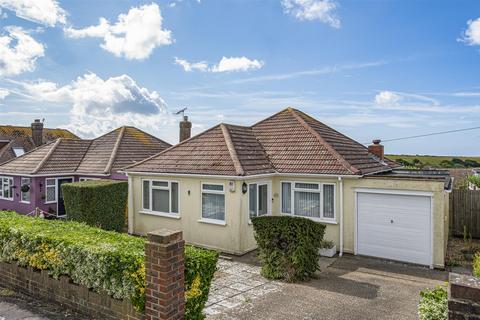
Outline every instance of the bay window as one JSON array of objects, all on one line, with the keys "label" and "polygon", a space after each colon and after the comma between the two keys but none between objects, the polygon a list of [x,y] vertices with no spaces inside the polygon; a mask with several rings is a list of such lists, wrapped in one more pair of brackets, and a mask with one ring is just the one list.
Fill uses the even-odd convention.
[{"label": "bay window", "polygon": [[148,180],[142,180],[142,193],[143,197],[142,206],[143,210],[148,212],[179,216],[179,189],[178,182],[172,181]]},{"label": "bay window", "polygon": [[216,223],[220,223],[225,222],[225,198],[224,185],[220,184],[202,183],[202,209],[201,216],[202,220],[204,220]]},{"label": "bay window", "polygon": [[287,214],[321,220],[335,220],[335,184],[303,182],[281,182],[281,210],[283,214]]},{"label": "bay window", "polygon": [[13,200],[13,178],[9,177],[0,177],[0,199],[11,200]]}]

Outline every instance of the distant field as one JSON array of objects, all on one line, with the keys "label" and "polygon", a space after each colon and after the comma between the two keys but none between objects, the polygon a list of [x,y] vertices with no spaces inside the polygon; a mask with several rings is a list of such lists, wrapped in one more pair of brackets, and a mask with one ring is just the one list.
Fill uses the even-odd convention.
[{"label": "distant field", "polygon": [[[419,160],[422,165],[426,165],[434,167],[444,167],[442,168],[451,167],[462,167],[457,159],[463,161],[472,162],[476,162],[480,164],[480,156],[477,157],[473,156],[469,156],[465,157],[461,156],[442,156],[420,155],[385,155],[390,159],[396,161],[399,159],[413,163],[415,159]],[[448,165],[447,162],[451,163],[453,165]],[[454,165],[456,163],[459,165]]]}]

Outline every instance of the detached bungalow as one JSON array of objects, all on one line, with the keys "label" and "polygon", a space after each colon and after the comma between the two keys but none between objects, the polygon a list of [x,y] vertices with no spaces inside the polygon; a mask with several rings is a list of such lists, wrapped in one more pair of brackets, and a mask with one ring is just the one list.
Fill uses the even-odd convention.
[{"label": "detached bungalow", "polygon": [[160,152],[169,147],[169,144],[134,127],[121,127],[96,139],[90,140],[61,138],[43,145],[5,163],[0,166],[0,210],[13,210],[17,212],[26,214],[38,208],[49,213],[54,213],[58,216],[65,216],[65,210],[61,188],[61,184],[70,182],[104,178],[122,180],[127,180],[125,174],[119,172],[120,168],[133,164]]},{"label": "detached bungalow", "polygon": [[384,157],[383,147],[378,140],[368,148],[298,110],[288,108],[251,126],[221,124],[126,169],[129,180],[129,233],[143,234],[162,227],[182,230],[187,242],[235,254],[242,254],[256,248],[250,218],[262,215],[291,215],[304,217],[326,224],[326,238],[335,242],[341,254],[345,252],[385,258],[431,266],[443,267],[448,230],[448,191],[451,183],[447,173],[435,171],[411,171],[397,169],[398,165]]}]

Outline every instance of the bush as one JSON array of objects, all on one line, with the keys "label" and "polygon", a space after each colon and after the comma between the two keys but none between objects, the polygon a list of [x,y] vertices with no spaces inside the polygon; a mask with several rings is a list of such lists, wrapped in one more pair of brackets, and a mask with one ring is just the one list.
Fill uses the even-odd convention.
[{"label": "bush", "polygon": [[[144,254],[145,238],[137,237],[91,227],[79,222],[56,220],[47,220],[19,215],[13,212],[0,211],[0,260],[8,262],[16,262],[21,266],[48,271],[53,277],[57,278],[61,275],[68,275],[74,283],[88,287],[96,291],[103,290],[113,297],[119,299],[129,299],[138,311],[143,311],[145,304],[145,258]],[[186,319],[203,319],[202,311],[207,300],[210,284],[216,268],[218,253],[211,251],[186,246],[185,254]]]},{"label": "bush", "polygon": [[305,218],[285,216],[264,216],[251,219],[255,232],[255,236],[259,249],[259,257],[262,263],[262,267],[261,272],[264,277],[274,279],[284,279],[290,282],[299,280],[303,280],[311,276],[318,268],[319,249],[324,235],[325,226],[321,224]]},{"label": "bush", "polygon": [[102,228],[106,230],[122,231],[125,227],[126,223],[125,214],[127,204],[128,190],[128,183],[123,181],[105,180],[91,180],[89,181],[62,184],[62,190],[68,219],[86,223],[90,225]]},{"label": "bush", "polygon": [[418,307],[419,320],[447,320],[448,314],[448,299],[447,290],[445,286],[437,286],[436,288],[431,290],[427,289],[420,292],[421,298]]},{"label": "bush", "polygon": [[476,252],[473,259],[473,275],[476,277],[480,277],[480,252]]}]

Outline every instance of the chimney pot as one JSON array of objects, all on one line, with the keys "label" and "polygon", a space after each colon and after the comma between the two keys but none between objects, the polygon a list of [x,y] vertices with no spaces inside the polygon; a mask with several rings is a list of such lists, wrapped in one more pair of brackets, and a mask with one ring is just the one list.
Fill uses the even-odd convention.
[{"label": "chimney pot", "polygon": [[36,147],[37,147],[43,144],[43,123],[39,120],[41,119],[35,119],[33,123],[31,124],[32,138],[33,141]]},{"label": "chimney pot", "polygon": [[381,140],[379,139],[374,139],[372,145],[368,146],[368,152],[372,154],[379,158],[382,162],[384,159],[384,147],[381,143]]},{"label": "chimney pot", "polygon": [[191,131],[192,123],[188,120],[188,116],[184,116],[182,121],[180,123],[179,142],[181,142],[185,140],[190,138],[191,134]]}]

